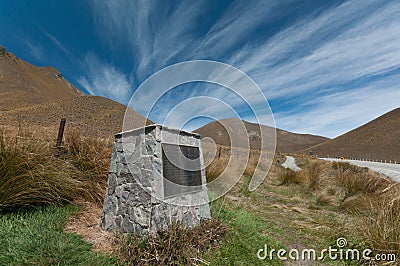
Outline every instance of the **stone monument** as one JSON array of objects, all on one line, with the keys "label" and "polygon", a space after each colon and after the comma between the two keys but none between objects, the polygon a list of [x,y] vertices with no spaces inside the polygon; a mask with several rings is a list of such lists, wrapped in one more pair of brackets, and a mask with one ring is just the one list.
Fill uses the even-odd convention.
[{"label": "stone monument", "polygon": [[100,227],[107,230],[117,230],[123,232],[134,232],[139,236],[151,234],[156,236],[157,232],[168,230],[171,222],[177,222],[186,227],[192,227],[198,224],[203,219],[211,219],[209,206],[204,165],[201,148],[200,135],[175,129],[168,128],[160,125],[150,125],[141,128],[123,132],[115,135],[106,194],[100,223]]}]

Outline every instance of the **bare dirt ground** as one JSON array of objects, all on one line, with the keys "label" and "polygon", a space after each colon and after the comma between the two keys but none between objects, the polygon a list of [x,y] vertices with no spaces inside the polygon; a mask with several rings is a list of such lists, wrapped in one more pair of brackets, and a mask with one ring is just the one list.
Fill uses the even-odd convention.
[{"label": "bare dirt ground", "polygon": [[102,208],[92,203],[84,202],[77,203],[83,208],[80,212],[75,215],[70,217],[67,222],[65,228],[65,232],[76,233],[80,235],[87,241],[93,244],[95,250],[106,253],[111,254],[114,250],[114,233],[99,229],[99,224]]}]

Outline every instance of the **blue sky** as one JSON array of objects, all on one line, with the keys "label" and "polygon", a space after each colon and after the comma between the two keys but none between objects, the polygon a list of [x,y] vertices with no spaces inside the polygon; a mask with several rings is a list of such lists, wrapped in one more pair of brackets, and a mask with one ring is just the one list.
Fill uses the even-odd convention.
[{"label": "blue sky", "polygon": [[[51,65],[59,69],[66,78],[87,94],[100,95],[127,104],[133,92],[152,74],[170,65],[189,60],[213,60],[232,65],[249,75],[259,86],[270,103],[277,127],[291,131],[335,137],[367,122],[388,111],[400,106],[400,1],[291,1],[122,1],[0,1],[0,44],[21,58],[36,65]],[[184,100],[197,96],[210,96],[222,100],[229,98],[226,89],[218,85],[193,83],[180,86],[165,96],[150,118],[157,122],[162,122],[166,112]],[[225,106],[210,102],[208,113],[218,119],[228,117]],[[235,101],[234,108],[242,118],[252,120],[249,110],[243,102]],[[195,115],[197,110],[186,103],[179,112]],[[251,105],[263,104],[256,97],[251,97]],[[192,129],[209,120],[200,120],[191,124]]]}]

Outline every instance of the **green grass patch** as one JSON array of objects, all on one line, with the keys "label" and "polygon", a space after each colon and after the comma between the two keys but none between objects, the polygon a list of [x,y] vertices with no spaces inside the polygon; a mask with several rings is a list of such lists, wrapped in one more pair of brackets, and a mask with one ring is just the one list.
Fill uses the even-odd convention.
[{"label": "green grass patch", "polygon": [[115,259],[103,254],[93,251],[91,243],[85,242],[78,234],[67,233],[63,231],[63,226],[68,216],[78,211],[79,207],[69,206],[61,207],[52,206],[31,211],[3,214],[0,215],[0,259],[1,265],[111,265],[116,263]]},{"label": "green grass patch", "polygon": [[218,248],[212,250],[205,255],[206,260],[210,262],[210,265],[283,265],[283,263],[275,258],[274,260],[260,260],[257,256],[257,250],[264,248],[265,243],[270,248],[278,249],[285,247],[280,243],[268,235],[269,224],[257,215],[249,212],[240,207],[235,207],[227,205],[221,206],[220,202],[214,202],[212,206],[214,210],[213,215],[222,221],[229,229],[227,236],[220,243]]}]

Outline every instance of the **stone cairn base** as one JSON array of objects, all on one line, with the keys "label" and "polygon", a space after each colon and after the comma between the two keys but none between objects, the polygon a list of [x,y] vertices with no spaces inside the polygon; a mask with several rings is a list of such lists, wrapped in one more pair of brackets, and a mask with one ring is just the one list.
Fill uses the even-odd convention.
[{"label": "stone cairn base", "polygon": [[[123,232],[135,232],[138,236],[155,235],[160,231],[168,230],[171,222],[177,222],[184,226],[192,227],[198,224],[203,219],[211,219],[207,195],[205,171],[201,166],[201,189],[184,193],[179,193],[174,196],[165,197],[164,188],[162,149],[162,143],[185,145],[199,148],[201,155],[200,136],[196,134],[167,128],[156,124],[135,130],[123,132],[115,135],[109,174],[108,185],[100,223],[101,228],[107,230],[117,230]],[[204,161],[200,157],[201,165]]]}]

